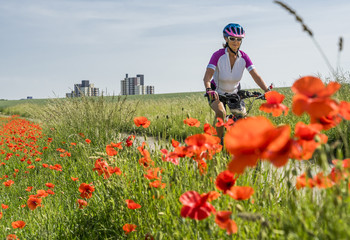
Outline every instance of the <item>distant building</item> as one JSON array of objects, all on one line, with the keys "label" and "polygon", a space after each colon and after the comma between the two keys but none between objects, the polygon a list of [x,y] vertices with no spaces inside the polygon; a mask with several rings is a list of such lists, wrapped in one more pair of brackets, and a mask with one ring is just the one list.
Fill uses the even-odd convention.
[{"label": "distant building", "polygon": [[145,86],[144,83],[144,75],[140,74],[136,75],[136,77],[128,77],[128,75],[127,73],[125,77],[122,81],[121,79],[121,95],[138,95],[153,94],[155,93],[154,88],[154,86]]},{"label": "distant building", "polygon": [[74,84],[74,89],[72,92],[68,93],[66,93],[66,97],[70,98],[71,97],[91,96],[99,96],[99,88],[95,88],[94,85],[89,83],[89,80],[82,80],[82,83],[80,84]]},{"label": "distant building", "polygon": [[27,99],[33,99],[33,97],[31,96],[27,96]]}]

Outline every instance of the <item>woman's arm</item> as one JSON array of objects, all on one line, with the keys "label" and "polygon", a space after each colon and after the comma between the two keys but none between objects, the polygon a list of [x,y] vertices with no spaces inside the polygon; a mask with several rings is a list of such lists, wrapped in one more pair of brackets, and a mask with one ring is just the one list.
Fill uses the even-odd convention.
[{"label": "woman's arm", "polygon": [[266,92],[269,90],[265,83],[258,73],[257,73],[256,69],[254,69],[249,72],[254,80],[260,88]]},{"label": "woman's arm", "polygon": [[211,86],[210,82],[213,76],[215,71],[213,69],[209,68],[207,68],[205,73],[203,81],[204,81],[204,85],[206,89],[209,88],[211,88]]}]

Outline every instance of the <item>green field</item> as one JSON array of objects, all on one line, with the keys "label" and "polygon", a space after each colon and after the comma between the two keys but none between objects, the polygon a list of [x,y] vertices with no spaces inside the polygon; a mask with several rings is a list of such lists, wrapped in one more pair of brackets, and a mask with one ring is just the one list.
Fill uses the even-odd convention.
[{"label": "green field", "polygon": [[[284,166],[278,169],[266,161],[258,164],[257,168],[249,168],[236,181],[235,186],[251,186],[255,194],[248,200],[235,200],[216,188],[215,181],[219,173],[226,169],[232,157],[224,150],[216,154],[207,162],[207,174],[201,174],[197,163],[190,157],[179,158],[179,165],[163,161],[161,149],[174,150],[170,140],[175,139],[183,146],[187,137],[203,133],[203,123],[213,124],[215,118],[202,92],[191,93],[163,94],[136,96],[113,96],[89,98],[0,101],[1,113],[6,116],[17,114],[32,121],[16,117],[2,117],[0,129],[0,184],[0,203],[9,207],[0,209],[0,238],[4,239],[10,234],[16,234],[19,239],[349,239],[350,203],[348,179],[327,188],[310,188],[296,189],[296,177],[305,172],[311,178],[321,171],[327,176],[333,166],[329,164],[330,160],[348,158],[349,122],[344,121],[334,128],[324,132],[329,138],[328,143],[318,146],[310,161],[291,160]],[[216,191],[220,193],[220,197],[210,202],[217,211],[230,211],[238,229],[237,233],[230,235],[216,225],[214,214],[201,221],[180,217],[182,204],[179,200],[180,196],[187,191],[195,191],[201,194]],[[261,103],[256,100],[249,115],[266,117],[276,126],[287,124],[291,127],[291,135],[294,135],[294,126],[300,121],[308,123],[310,118],[305,114],[299,118],[290,111],[287,116],[274,117],[258,110]],[[28,208],[28,198],[39,190],[48,190],[46,183],[54,184],[53,193],[41,198],[41,205],[34,210]],[[122,174],[113,174],[108,178],[97,173],[96,159],[102,159],[113,167],[118,167]],[[82,183],[93,184],[95,190],[90,198],[85,198],[88,205],[80,210],[77,200],[83,198],[78,189]],[[150,187],[151,180],[145,177],[149,169],[160,168],[155,177],[165,184],[164,188]],[[350,101],[348,82],[342,82],[342,87],[333,97],[339,100]],[[153,164],[147,167],[139,164],[145,156],[139,151],[144,140]],[[122,147],[114,157],[106,156],[106,146],[112,143],[121,143]],[[293,94],[289,87],[275,90],[285,95],[284,104],[291,108]],[[136,127],[133,120],[137,116],[147,117],[151,123],[148,128]],[[183,120],[190,117],[198,119],[201,124],[198,128],[185,125]],[[129,198],[142,206],[138,209],[128,209],[126,202]],[[137,225],[136,230],[126,234],[122,228],[127,223]],[[20,220],[26,223],[23,229],[11,227],[12,223]],[[129,135],[137,136],[132,146],[126,146],[126,140]],[[8,187],[3,182],[13,180],[14,184]],[[57,163],[62,167],[62,171],[54,167]],[[29,187],[33,187],[32,191],[25,191]],[[80,179],[73,182],[72,177]],[[44,167],[43,163],[53,168]]]}]

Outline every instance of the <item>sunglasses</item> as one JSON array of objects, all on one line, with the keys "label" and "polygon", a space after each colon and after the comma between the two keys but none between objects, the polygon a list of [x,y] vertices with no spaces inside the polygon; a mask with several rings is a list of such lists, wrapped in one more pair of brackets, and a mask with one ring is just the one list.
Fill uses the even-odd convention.
[{"label": "sunglasses", "polygon": [[239,42],[243,41],[242,40],[242,38],[232,37],[233,36],[228,36],[228,39],[231,41],[235,41],[235,40]]}]

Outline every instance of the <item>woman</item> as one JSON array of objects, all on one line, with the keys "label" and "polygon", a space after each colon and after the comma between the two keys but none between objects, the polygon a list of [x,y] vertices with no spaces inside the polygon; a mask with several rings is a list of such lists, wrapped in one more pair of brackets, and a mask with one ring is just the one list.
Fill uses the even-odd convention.
[{"label": "woman", "polygon": [[[215,112],[217,118],[225,119],[226,111],[223,103],[218,94],[235,93],[240,89],[240,82],[245,67],[259,87],[266,92],[269,90],[262,78],[258,74],[253,64],[248,55],[239,49],[245,36],[245,31],[241,25],[233,23],[229,23],[223,30],[223,36],[226,42],[223,48],[215,52],[212,56],[207,67],[204,78],[204,83],[208,97],[209,103],[211,107]],[[224,127],[217,127],[218,138],[219,136],[222,140]],[[245,111],[244,102],[242,102],[241,110]]]}]

